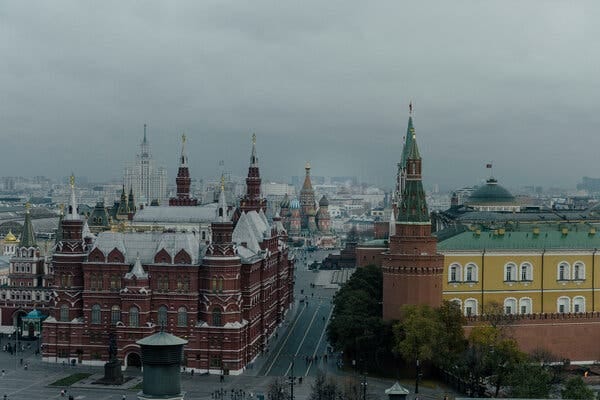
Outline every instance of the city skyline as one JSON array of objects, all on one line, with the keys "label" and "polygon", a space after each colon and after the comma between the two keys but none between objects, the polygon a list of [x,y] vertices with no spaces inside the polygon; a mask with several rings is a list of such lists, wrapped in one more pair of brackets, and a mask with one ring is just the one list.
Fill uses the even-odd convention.
[{"label": "city skyline", "polygon": [[119,177],[125,164],[138,149],[144,123],[148,123],[148,135],[156,161],[168,169],[170,182],[177,168],[180,136],[184,131],[189,139],[190,173],[196,178],[218,175],[222,159],[226,169],[242,177],[247,161],[247,146],[254,131],[261,151],[271,156],[260,159],[264,178],[273,181],[300,174],[306,161],[310,161],[315,175],[353,175],[380,186],[392,187],[406,129],[409,100],[415,104],[415,127],[424,158],[423,173],[426,186],[437,184],[443,189],[472,185],[487,177],[485,164],[493,160],[495,176],[506,185],[574,186],[584,176],[596,176],[594,150],[599,141],[594,134],[600,122],[593,106],[598,101],[598,56],[589,51],[600,28],[591,20],[595,3],[553,4],[542,7],[514,2],[479,4],[458,1],[451,5],[441,2],[422,4],[380,3],[376,6],[335,2],[277,6],[265,1],[251,4],[178,3],[178,8],[159,3],[127,4],[104,2],[92,10],[84,4],[66,1],[61,8],[39,3],[39,13],[32,15],[26,5],[11,3],[0,8],[0,44],[8,62],[0,66],[0,84],[3,88],[2,127],[0,133],[6,151],[0,159],[2,174],[59,177],[74,172],[97,181]]}]

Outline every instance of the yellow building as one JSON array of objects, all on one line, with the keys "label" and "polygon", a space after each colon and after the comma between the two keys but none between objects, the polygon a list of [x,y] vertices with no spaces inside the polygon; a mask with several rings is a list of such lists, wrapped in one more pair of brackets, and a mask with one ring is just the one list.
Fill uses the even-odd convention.
[{"label": "yellow building", "polygon": [[556,313],[580,313],[600,311],[600,267],[600,234],[596,234],[595,228],[580,223],[569,227],[554,224],[540,228],[532,227],[517,232],[500,229],[492,231],[469,231],[460,233],[438,243],[438,251],[444,255],[443,299],[459,303],[465,315],[482,314],[482,307],[491,302],[498,302],[508,314]]}]

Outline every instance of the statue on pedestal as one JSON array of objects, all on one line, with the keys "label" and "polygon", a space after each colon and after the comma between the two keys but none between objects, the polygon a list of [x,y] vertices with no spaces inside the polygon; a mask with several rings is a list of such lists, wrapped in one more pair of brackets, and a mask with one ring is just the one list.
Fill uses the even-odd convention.
[{"label": "statue on pedestal", "polygon": [[118,348],[116,338],[116,334],[113,332],[109,332],[109,344],[108,349],[109,361],[104,365],[105,372],[104,377],[101,382],[105,384],[120,385],[123,383],[123,376],[121,368],[121,363],[117,356],[118,352]]}]

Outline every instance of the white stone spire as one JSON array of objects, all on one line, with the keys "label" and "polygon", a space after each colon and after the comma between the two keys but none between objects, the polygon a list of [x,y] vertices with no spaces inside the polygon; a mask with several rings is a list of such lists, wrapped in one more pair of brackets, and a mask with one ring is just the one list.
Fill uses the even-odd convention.
[{"label": "white stone spire", "polygon": [[75,191],[74,187],[75,179],[74,175],[72,174],[70,178],[70,185],[71,189],[70,202],[69,211],[65,217],[66,220],[78,220],[81,218],[80,217],[77,210],[77,204],[75,195]]},{"label": "white stone spire", "polygon": [[396,235],[396,223],[394,209],[392,208],[390,216],[389,227],[389,236],[391,239],[391,237]]},{"label": "white stone spire", "polygon": [[228,213],[228,208],[225,195],[224,182],[224,177],[222,174],[221,181],[221,190],[220,192],[217,213],[217,222],[229,222],[230,220]]}]

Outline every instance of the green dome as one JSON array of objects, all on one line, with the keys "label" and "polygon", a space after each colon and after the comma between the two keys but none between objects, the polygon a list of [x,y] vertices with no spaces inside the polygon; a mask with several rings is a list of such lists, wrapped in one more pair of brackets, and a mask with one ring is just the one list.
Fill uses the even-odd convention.
[{"label": "green dome", "polygon": [[499,186],[497,179],[491,178],[486,181],[486,185],[482,186],[473,192],[465,203],[465,204],[470,205],[495,204],[500,204],[515,203],[515,197],[506,189],[500,185]]}]

